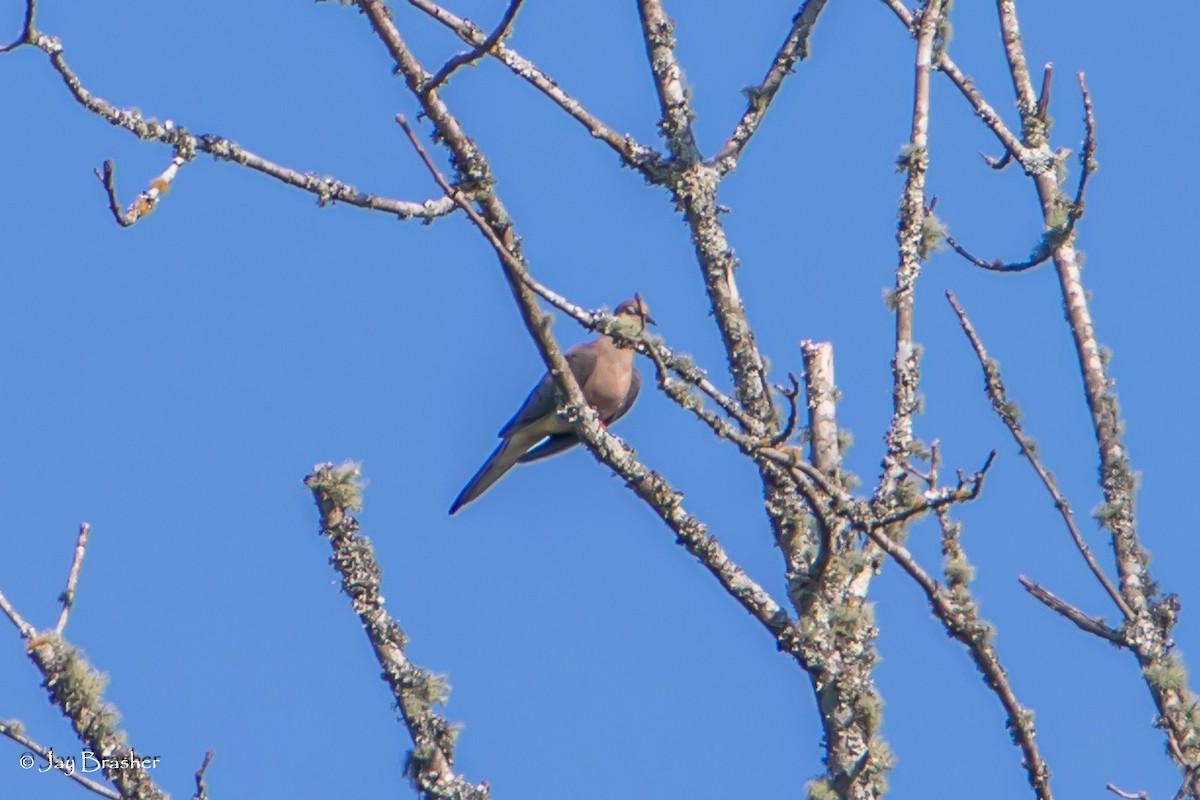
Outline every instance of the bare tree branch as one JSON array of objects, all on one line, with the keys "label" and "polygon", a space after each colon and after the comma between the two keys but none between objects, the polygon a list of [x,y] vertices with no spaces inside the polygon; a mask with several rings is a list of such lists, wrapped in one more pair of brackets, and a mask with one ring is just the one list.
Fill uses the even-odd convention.
[{"label": "bare tree branch", "polygon": [[1018,579],[1022,586],[1037,600],[1072,622],[1081,629],[1105,639],[1120,647],[1128,647],[1128,642],[1122,634],[1108,625],[1102,618],[1089,616],[1074,606],[1058,597],[1043,587],[1022,575]]},{"label": "bare tree branch", "polygon": [[[1097,516],[1111,532],[1120,594],[1134,616],[1125,626],[1134,633],[1126,638],[1136,657],[1159,714],[1159,724],[1166,734],[1169,752],[1184,772],[1185,795],[1200,798],[1200,729],[1193,717],[1186,674],[1168,634],[1174,618],[1169,600],[1156,601],[1156,584],[1150,573],[1146,551],[1142,547],[1135,528],[1134,497],[1137,482],[1122,437],[1117,401],[1095,333],[1081,276],[1080,260],[1071,236],[1057,237],[1050,248],[1065,308],[1068,325],[1076,351],[1099,454],[1100,484],[1105,501]],[[1001,32],[1022,119],[1023,139],[1018,142],[944,52],[937,62],[1034,182],[1047,230],[1065,229],[1080,207],[1060,190],[1056,166],[1061,158],[1048,145],[1049,119],[1037,116],[1037,103],[1022,44],[1013,0],[997,0]],[[883,0],[911,30],[913,19],[897,0]],[[1094,154],[1094,123],[1086,118],[1090,98],[1085,96],[1085,121]],[[1085,173],[1096,167],[1085,141]]]},{"label": "bare tree branch", "polygon": [[36,0],[25,0],[25,14],[22,27],[22,32],[17,39],[6,45],[0,47],[0,53],[11,51],[23,45],[31,43],[36,34],[34,24]]},{"label": "bare tree branch", "polygon": [[[105,119],[111,124],[129,131],[140,139],[166,144],[176,150],[172,166],[193,160],[197,152],[208,153],[215,158],[244,166],[317,196],[319,206],[338,202],[394,215],[403,220],[414,218],[429,221],[452,212],[456,205],[446,197],[422,201],[404,201],[359,192],[352,186],[331,177],[320,177],[313,173],[302,173],[264,158],[223,137],[207,134],[196,135],[170,120],[163,122],[145,118],[139,111],[117,108],[84,87],[79,77],[65,62],[62,45],[57,38],[33,30],[14,46],[26,44],[36,47],[48,55],[51,63],[75,98],[85,109]],[[98,176],[108,192],[112,210],[119,224],[127,227],[150,210],[170,180],[166,179],[157,187],[153,185],[126,212],[121,213],[112,184],[111,162],[107,162],[104,174]],[[157,189],[152,202],[147,198]]]},{"label": "bare tree branch", "polygon": [[214,752],[210,749],[206,753],[201,765],[197,770],[195,774],[196,791],[193,796],[193,800],[208,800],[207,789],[205,774],[213,758]]},{"label": "bare tree branch", "polygon": [[711,160],[721,176],[725,175],[735,167],[745,147],[756,132],[772,102],[787,76],[792,72],[797,61],[805,60],[808,55],[808,41],[818,17],[826,4],[827,0],[806,0],[793,17],[791,29],[775,56],[763,80],[757,86],[746,88],[748,107],[723,146]]},{"label": "bare tree branch", "polygon": [[62,608],[55,626],[55,633],[61,635],[65,628],[70,611],[74,604],[76,587],[90,531],[90,525],[85,522],[80,525],[72,562],[68,575],[66,586],[60,598]]},{"label": "bare tree branch", "polygon": [[[21,729],[21,725],[15,721],[0,722],[0,734],[10,739],[36,754],[49,764],[53,763],[52,759],[54,755],[53,751],[25,735]],[[68,772],[62,769],[56,769],[55,771],[74,781],[95,794],[114,800],[122,800],[122,796],[111,788],[85,777],[79,770]]]},{"label": "bare tree branch", "polygon": [[[925,196],[926,175],[928,168],[928,130],[930,107],[929,85],[934,55],[934,39],[942,22],[943,4],[940,0],[927,0],[921,11],[917,30],[914,89],[909,142],[899,163],[906,171],[905,186],[899,203],[898,264],[892,297],[896,320],[892,363],[893,379],[891,420],[885,437],[886,451],[883,458],[881,475],[873,497],[874,513],[881,518],[905,505],[905,474],[914,438],[913,417],[918,405],[920,376],[919,353],[913,342],[914,293],[922,262],[932,249],[930,223],[932,218]],[[899,532],[888,532],[889,538],[899,538]]]},{"label": "bare tree branch", "polygon": [[1150,800],[1149,795],[1145,791],[1131,792],[1122,790],[1109,782],[1106,786],[1107,790],[1126,800]]},{"label": "bare tree branch", "polygon": [[1051,250],[1043,244],[1034,249],[1029,259],[1022,262],[1005,263],[999,260],[986,261],[976,256],[961,245],[947,232],[943,238],[948,245],[958,254],[977,267],[991,271],[1002,272],[1019,272],[1027,270],[1046,262],[1051,256]]},{"label": "bare tree branch", "polygon": [[12,605],[3,592],[0,592],[0,609],[11,622],[12,622],[23,639],[28,640],[36,633],[36,629],[23,618]]},{"label": "bare tree branch", "polygon": [[496,43],[506,36],[524,0],[509,0],[506,10],[500,22],[491,34],[468,52],[458,54],[446,62],[432,78],[426,83],[425,90],[430,91],[439,88],[458,68],[473,63],[490,51]]},{"label": "bare tree branch", "polygon": [[[498,41],[488,52],[516,74],[531,84],[578,122],[594,137],[604,142],[619,155],[624,164],[640,172],[650,181],[664,184],[666,172],[663,155],[656,150],[638,142],[630,135],[618,133],[583,106],[579,100],[560,88],[556,81],[519,53]],[[465,42],[477,47],[487,39],[486,34],[470,22],[457,16],[430,0],[407,0],[411,4],[451,30]]]},{"label": "bare tree branch", "polygon": [[660,0],[637,0],[644,42],[661,110],[660,130],[667,144],[667,148],[676,163],[685,166],[696,164],[702,159],[692,131],[692,112],[688,95],[684,85],[683,72],[675,54],[674,22],[668,18]]},{"label": "bare tree branch", "polygon": [[[976,114],[994,134],[1003,146],[1006,152],[1002,158],[1006,164],[1009,156],[1019,156],[1025,152],[1025,148],[1020,139],[1006,126],[998,113],[984,98],[970,78],[966,76],[943,50],[935,53],[935,66],[952,81],[972,106]],[[900,0],[882,0],[908,29],[915,33],[913,16]]]},{"label": "bare tree branch", "polygon": [[433,705],[445,703],[449,691],[444,677],[433,674],[413,663],[405,653],[407,638],[399,624],[385,608],[381,585],[381,571],[369,540],[358,534],[359,524],[351,513],[362,508],[360,472],[357,464],[347,463],[335,468],[331,463],[316,465],[304,481],[312,492],[320,514],[321,532],[330,542],[333,552],[331,563],[339,573],[343,592],[350,598],[382,669],[382,676],[391,691],[413,744],[406,770],[414,785],[424,795],[435,797],[452,797],[458,800],[487,800],[490,794],[486,783],[473,784],[453,770],[453,751],[459,728],[431,709]]},{"label": "bare tree branch", "polygon": [[[1025,57],[1021,36],[1016,14],[1015,0],[997,0],[996,5],[1000,20],[1001,34],[1020,113],[1023,121],[1027,118],[1036,114],[1038,106],[1035,98],[1034,87]],[[1026,131],[1027,145],[1037,146],[1027,140],[1030,132]]]},{"label": "bare tree branch", "polygon": [[148,188],[139,195],[130,205],[127,210],[123,211],[117,198],[114,182],[114,169],[112,160],[106,160],[103,165],[103,172],[95,168],[94,173],[104,187],[108,196],[110,208],[117,223],[123,227],[129,227],[153,210],[161,196],[166,193],[178,170],[187,160],[177,154],[165,171],[151,180]]},{"label": "bare tree branch", "polygon": [[833,481],[837,481],[841,460],[841,454],[837,438],[836,401],[837,392],[834,377],[833,346],[828,342],[812,342],[807,340],[800,343],[805,368],[804,373],[808,399],[811,458],[813,465],[824,473]]},{"label": "bare tree branch", "polygon": [[[1050,772],[1038,748],[1032,712],[1018,701],[992,641],[993,633],[991,626],[980,617],[977,603],[965,588],[955,587],[950,591],[941,585],[922,567],[905,547],[889,538],[883,528],[873,528],[867,533],[924,591],[934,614],[952,637],[959,641],[967,650],[990,690],[997,696],[1007,715],[1007,725],[1012,732],[1014,742],[1021,750],[1028,780],[1035,796],[1042,800],[1050,800],[1053,796],[1049,783]],[[943,545],[951,548],[947,554],[947,563],[956,560],[960,571],[969,569],[961,553],[954,550],[957,545],[957,530],[949,518],[938,514],[943,526]]]},{"label": "bare tree branch", "polygon": [[1084,559],[1089,569],[1126,619],[1133,619],[1134,613],[1098,563],[1077,527],[1069,503],[1059,491],[1056,483],[1049,472],[1042,464],[1032,441],[1024,432],[1019,421],[1019,414],[1015,402],[1009,400],[996,362],[989,358],[982,342],[953,293],[947,290],[946,295],[958,318],[964,332],[968,338],[984,372],[985,390],[997,414],[1008,429],[1051,496],[1077,549]]}]

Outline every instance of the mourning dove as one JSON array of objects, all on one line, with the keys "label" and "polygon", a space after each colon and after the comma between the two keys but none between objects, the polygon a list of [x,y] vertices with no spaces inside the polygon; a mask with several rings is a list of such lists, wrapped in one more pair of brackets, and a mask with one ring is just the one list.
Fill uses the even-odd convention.
[{"label": "mourning dove", "polygon": [[[527,397],[521,407],[498,434],[502,441],[458,495],[449,511],[451,515],[482,494],[516,464],[535,461],[569,449],[580,442],[570,423],[558,415],[557,389],[548,371]],[[575,345],[566,352],[565,358],[589,405],[595,408],[604,424],[610,424],[621,417],[630,409],[640,390],[641,380],[638,371],[633,368],[633,349],[619,346],[609,335],[604,334],[591,341]],[[654,323],[643,300],[638,298],[621,302],[614,312],[619,321],[636,320],[631,332],[640,332],[645,322]]]}]

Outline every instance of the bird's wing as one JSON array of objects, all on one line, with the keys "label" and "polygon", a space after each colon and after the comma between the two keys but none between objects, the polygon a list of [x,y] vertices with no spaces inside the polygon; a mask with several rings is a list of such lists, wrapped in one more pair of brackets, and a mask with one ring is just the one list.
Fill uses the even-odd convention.
[{"label": "bird's wing", "polygon": [[574,431],[552,434],[545,441],[517,458],[517,463],[527,463],[545,458],[554,455],[581,443]]},{"label": "bird's wing", "polygon": [[[577,445],[580,441],[573,430],[551,435],[542,443],[517,458],[517,463],[527,463],[545,458],[554,455]],[[632,406],[640,390],[641,381],[639,373],[636,369],[632,371],[630,386],[625,398],[616,411],[608,418],[603,421],[607,424],[614,422],[627,413]]]},{"label": "bird's wing", "polygon": [[[557,396],[555,384],[548,372],[529,394],[522,405],[505,426],[500,430],[498,435],[503,438],[511,437],[514,432],[531,425],[555,413],[557,406]],[[596,364],[596,353],[591,343],[573,346],[565,355],[566,360],[579,384],[583,385],[591,374]]]}]

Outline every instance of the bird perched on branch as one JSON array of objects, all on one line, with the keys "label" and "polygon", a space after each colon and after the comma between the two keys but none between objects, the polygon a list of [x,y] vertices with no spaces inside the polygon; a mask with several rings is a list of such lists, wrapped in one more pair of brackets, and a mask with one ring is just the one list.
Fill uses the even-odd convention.
[{"label": "bird perched on branch", "polygon": [[[569,422],[558,415],[557,389],[548,371],[527,397],[521,407],[498,434],[502,441],[458,495],[450,509],[450,515],[481,495],[517,463],[527,463],[551,456],[575,446],[580,440]],[[592,341],[575,345],[566,352],[565,358],[589,405],[595,408],[604,424],[615,422],[629,410],[639,393],[641,381],[638,371],[633,368],[633,349],[619,346],[608,334],[602,334]],[[642,299],[639,297],[619,303],[614,313],[622,330],[634,335],[644,330],[645,323],[656,324]]]}]

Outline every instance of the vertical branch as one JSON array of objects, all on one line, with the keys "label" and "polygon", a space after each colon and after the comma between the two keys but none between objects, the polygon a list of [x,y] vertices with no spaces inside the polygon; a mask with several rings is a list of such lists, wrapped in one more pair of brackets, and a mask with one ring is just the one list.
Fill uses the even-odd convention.
[{"label": "vertical branch", "polygon": [[667,16],[660,0],[638,0],[638,8],[646,50],[653,76],[662,116],[659,126],[672,156],[678,163],[685,165],[697,163],[701,157],[692,130],[692,114],[682,71],[675,53],[674,24]]},{"label": "vertical branch", "polygon": [[804,364],[808,399],[809,425],[812,463],[830,479],[836,481],[840,467],[841,457],[838,442],[836,415],[836,388],[833,369],[833,350],[831,342],[802,341],[801,347]]},{"label": "vertical branch", "polygon": [[915,64],[914,95],[909,142],[904,151],[900,164],[907,172],[904,190],[900,200],[898,239],[899,261],[893,295],[896,320],[893,361],[893,415],[885,438],[886,448],[881,475],[874,499],[877,514],[881,515],[904,504],[904,475],[913,440],[913,416],[917,407],[920,375],[918,354],[913,339],[914,289],[921,265],[936,241],[935,224],[927,208],[925,186],[928,163],[928,124],[930,101],[929,87],[935,36],[942,19],[943,1],[927,0],[917,23],[917,42]]},{"label": "vertical branch", "polygon": [[1013,85],[1017,98],[1018,108],[1023,120],[1037,112],[1038,105],[1034,87],[1024,52],[1015,6],[1015,0],[997,0],[997,7],[1000,23],[1002,39]]},{"label": "vertical branch", "polygon": [[[1101,488],[1105,501],[1097,517],[1111,532],[1120,594],[1126,607],[1135,615],[1125,624],[1126,638],[1136,657],[1159,714],[1157,723],[1166,733],[1168,751],[1184,772],[1183,795],[1200,798],[1200,731],[1186,672],[1169,636],[1175,620],[1175,600],[1170,596],[1156,600],[1157,588],[1149,570],[1148,557],[1137,536],[1134,498],[1137,480],[1124,443],[1117,399],[1094,329],[1070,221],[1080,211],[1061,188],[1056,168],[1060,158],[1048,145],[1049,120],[1038,115],[1038,105],[1021,40],[1014,0],[996,0],[1002,36],[1023,122],[1024,148],[1012,151],[1036,187],[1072,340],[1074,344],[1099,454]],[[1094,123],[1085,94],[1085,122],[1087,129],[1084,170],[1093,169]],[[1048,85],[1041,94],[1049,96]]]},{"label": "vertical branch", "polygon": [[[703,163],[692,132],[692,113],[681,69],[676,56],[672,22],[667,17],[660,0],[639,0],[638,5],[645,43],[662,115],[660,126],[673,160],[666,182],[689,228],[698,263],[701,267],[709,303],[722,338],[738,401],[751,421],[744,432],[754,437],[769,439],[779,432],[779,422],[771,397],[766,365],[759,351],[739,293],[734,274],[739,265],[719,217],[717,193],[722,174],[715,166]],[[767,510],[773,533],[785,556],[790,580],[807,575],[814,545],[806,529],[806,512],[795,483],[786,470],[762,461],[759,468]],[[798,32],[795,47],[802,40]]]},{"label": "vertical branch", "polygon": [[70,611],[74,603],[75,593],[82,562],[86,549],[90,528],[89,523],[85,522],[80,525],[71,566],[69,570],[66,586],[63,593],[60,597],[62,608],[55,626],[55,633],[61,635],[65,628]]},{"label": "vertical branch", "polygon": [[863,569],[865,561],[858,549],[852,516],[833,495],[839,491],[840,458],[835,410],[837,396],[830,343],[801,342],[813,468],[829,487],[822,498],[809,500],[818,534],[815,557],[808,573],[789,582],[789,592],[806,625],[806,643],[816,668],[810,672],[814,693],[822,713],[827,774],[809,785],[809,797],[878,798],[886,792],[886,776],[895,760],[881,733],[882,701],[871,676],[879,656],[873,642],[877,634],[871,606],[866,600],[870,571]]}]

